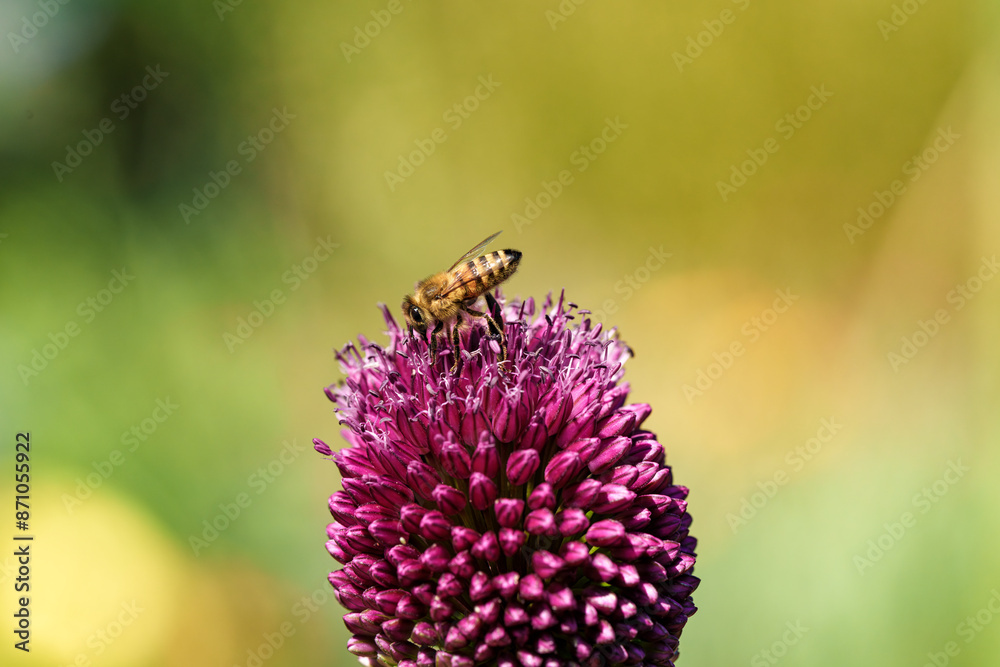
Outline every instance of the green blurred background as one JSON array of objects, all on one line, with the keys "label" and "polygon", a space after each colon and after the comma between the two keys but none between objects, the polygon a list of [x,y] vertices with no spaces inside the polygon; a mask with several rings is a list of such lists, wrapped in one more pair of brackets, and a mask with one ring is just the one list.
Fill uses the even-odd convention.
[{"label": "green blurred background", "polygon": [[[326,497],[340,486],[336,469],[309,448],[312,436],[343,444],[323,387],[341,377],[331,351],[360,333],[378,339],[383,326],[376,302],[395,304],[417,279],[444,268],[475,242],[502,228],[498,246],[521,249],[525,259],[505,292],[535,298],[558,289],[620,330],[637,355],[626,367],[634,399],[655,406],[649,423],[666,445],[678,482],[688,485],[699,547],[697,613],[684,631],[680,664],[923,665],[995,665],[1000,655],[1000,596],[998,484],[1000,289],[991,260],[1000,249],[1000,7],[985,1],[600,3],[400,3],[72,2],[9,0],[0,12],[0,301],[4,310],[0,497],[10,499],[14,434],[29,429],[33,447],[33,665],[351,665],[340,611],[327,592]],[[28,659],[11,648],[14,560],[6,546],[0,564],[4,665]],[[773,312],[777,289],[793,305]]]}]

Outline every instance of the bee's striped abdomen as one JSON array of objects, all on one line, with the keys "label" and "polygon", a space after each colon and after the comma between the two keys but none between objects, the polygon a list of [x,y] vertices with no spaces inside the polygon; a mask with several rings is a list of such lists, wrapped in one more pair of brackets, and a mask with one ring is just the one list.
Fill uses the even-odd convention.
[{"label": "bee's striped abdomen", "polygon": [[468,260],[453,271],[456,280],[461,283],[464,292],[463,299],[476,298],[506,280],[515,272],[521,257],[522,253],[516,250],[507,249],[497,251]]},{"label": "bee's striped abdomen", "polygon": [[476,259],[480,267],[480,274],[485,276],[485,286],[483,290],[489,289],[502,282],[514,273],[520,260],[521,252],[514,250],[499,250],[480,257]]}]

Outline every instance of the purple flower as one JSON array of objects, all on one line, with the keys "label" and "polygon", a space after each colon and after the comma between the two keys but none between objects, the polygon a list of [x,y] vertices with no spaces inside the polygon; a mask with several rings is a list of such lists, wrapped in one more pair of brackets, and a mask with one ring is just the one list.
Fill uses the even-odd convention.
[{"label": "purple flower", "polygon": [[498,366],[500,348],[480,320],[462,331],[459,372],[451,374],[453,349],[445,348],[431,361],[426,341],[407,336],[383,307],[390,340],[386,348],[362,339],[337,354],[347,379],[325,390],[336,408],[348,447],[336,453],[318,439],[315,448],[335,462],[343,477],[343,489],[331,495],[327,549],[344,567],[328,576],[339,602],[349,611],[343,620],[353,635],[347,647],[366,666],[432,667],[597,665],[604,663],[674,665],[681,631],[695,608],[690,597],[700,581],[692,575],[696,540],[688,534],[687,488],[674,485],[662,444],[641,426],[652,410],[645,404],[626,405],[628,385],[620,382],[630,349],[571,305],[548,297],[539,314],[532,299],[501,304],[510,361]]}]

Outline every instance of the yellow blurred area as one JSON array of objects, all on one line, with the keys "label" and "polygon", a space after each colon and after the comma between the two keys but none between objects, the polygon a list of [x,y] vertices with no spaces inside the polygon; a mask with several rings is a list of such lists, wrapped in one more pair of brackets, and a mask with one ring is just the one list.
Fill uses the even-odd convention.
[{"label": "yellow blurred area", "polygon": [[[504,294],[538,299],[559,290],[621,336],[637,354],[626,365],[632,400],[654,406],[647,424],[663,441],[677,483],[688,486],[698,552],[698,611],[684,631],[679,665],[923,665],[955,643],[951,666],[994,665],[1000,652],[1000,624],[982,612],[1000,581],[996,566],[1000,498],[995,481],[1000,437],[1000,280],[993,280],[1000,247],[1000,12],[994,2],[701,2],[684,4],[523,2],[492,6],[453,2],[348,3],[124,2],[66,3],[41,20],[39,2],[12,0],[0,12],[0,300],[5,373],[0,374],[0,508],[10,505],[14,434],[31,432],[32,652],[26,656],[12,647],[15,565],[8,510],[0,534],[0,663],[47,665],[352,665],[345,629],[325,576],[337,565],[325,551],[326,499],[341,486],[336,467],[311,450],[314,436],[340,448],[339,426],[322,389],[341,377],[332,352],[359,334],[382,340],[381,302],[394,309],[415,281],[446,267],[477,240],[502,229],[494,248],[518,248],[525,256]],[[794,643],[785,640],[789,626],[808,628]]]},{"label": "yellow blurred area", "polygon": [[[60,499],[60,486],[47,482],[34,487],[38,501],[31,508],[38,534],[57,538],[48,543],[41,539],[28,543],[34,585],[31,590],[34,633],[39,638],[33,647],[44,663],[71,664],[80,653],[108,665],[144,664],[163,651],[180,602],[178,597],[184,577],[176,546],[150,518],[119,498],[105,496],[88,500],[69,514]],[[2,586],[4,610],[14,608],[13,585]],[[5,641],[6,658],[13,659],[16,653]],[[12,495],[12,487],[3,490]]]},{"label": "yellow blurred area", "polygon": [[[227,664],[266,658],[295,636],[305,636],[308,649],[326,630],[305,625],[331,598],[323,584],[306,593],[292,589],[236,557],[224,563],[198,563],[167,535],[155,519],[129,499],[110,492],[79,500],[72,495],[79,479],[38,485],[33,492],[44,501],[35,505],[32,514],[37,530],[34,541],[28,542],[31,624],[35,639],[30,643],[32,658],[45,665]],[[15,609],[14,583],[24,580],[17,558],[9,556],[4,563],[0,601],[6,609]],[[3,647],[5,658],[15,664],[20,655],[9,645]]]}]

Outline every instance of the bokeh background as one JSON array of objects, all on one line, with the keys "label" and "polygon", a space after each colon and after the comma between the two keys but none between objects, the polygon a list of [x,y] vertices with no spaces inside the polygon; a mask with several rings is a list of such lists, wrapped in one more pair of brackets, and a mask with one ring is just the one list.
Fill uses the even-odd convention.
[{"label": "bokeh background", "polygon": [[[556,289],[614,326],[637,353],[626,370],[634,401],[648,402],[677,480],[688,485],[699,550],[697,612],[685,630],[679,664],[995,665],[1000,654],[1000,595],[1000,492],[996,480],[1000,434],[1000,279],[994,280],[1000,241],[1000,7],[983,1],[598,3],[320,2],[8,2],[0,10],[0,252],[2,455],[3,540],[13,534],[12,470],[14,434],[30,430],[32,443],[32,654],[34,665],[351,665],[343,625],[324,576],[336,564],[325,552],[326,497],[340,486],[336,469],[310,449],[312,436],[343,444],[323,387],[341,377],[331,351],[361,333],[378,340],[383,326],[376,302],[395,304],[417,279],[444,268],[477,241],[502,228],[497,246],[519,248],[525,257],[506,293],[538,297]],[[1,663],[28,663],[12,646],[13,546],[0,548]],[[565,169],[573,180],[553,197],[540,196]],[[778,289],[792,305],[772,312]]]}]

